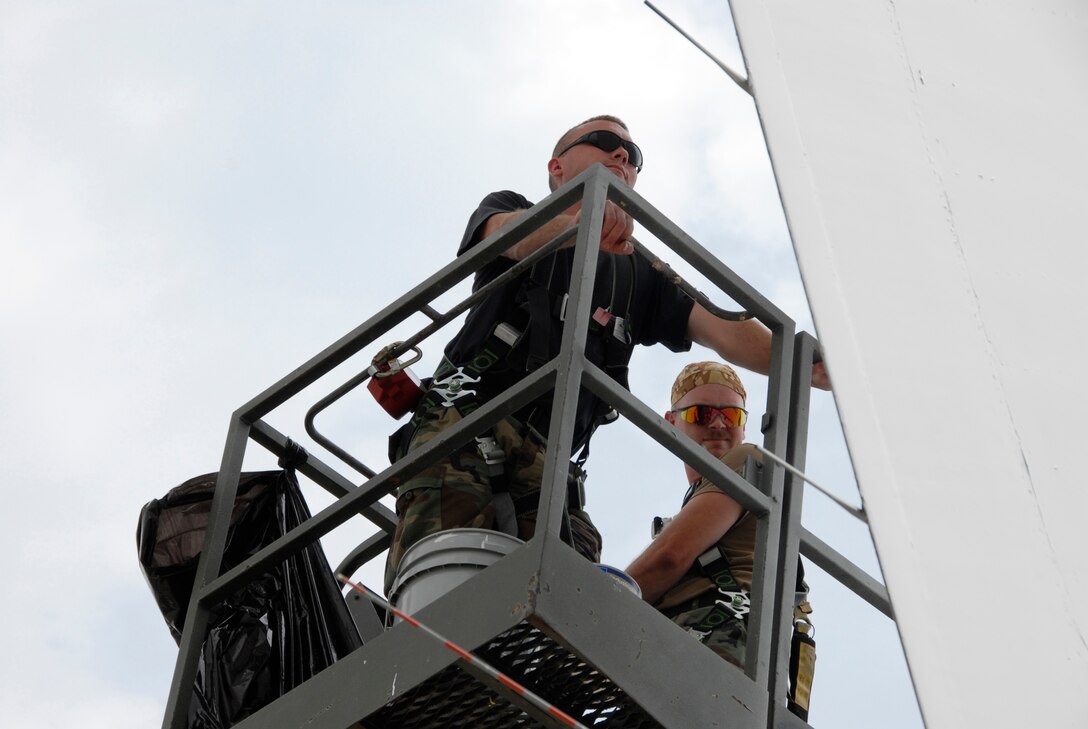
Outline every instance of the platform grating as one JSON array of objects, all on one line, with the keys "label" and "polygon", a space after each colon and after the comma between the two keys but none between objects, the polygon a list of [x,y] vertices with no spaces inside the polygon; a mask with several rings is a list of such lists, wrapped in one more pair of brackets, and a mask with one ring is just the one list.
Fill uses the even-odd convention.
[{"label": "platform grating", "polygon": [[[655,721],[606,676],[538,629],[525,622],[493,638],[476,652],[479,656],[586,725],[605,729],[662,729]],[[453,664],[365,719],[363,724],[371,729],[494,729],[519,728],[537,729],[545,726],[509,702],[506,698]]]}]

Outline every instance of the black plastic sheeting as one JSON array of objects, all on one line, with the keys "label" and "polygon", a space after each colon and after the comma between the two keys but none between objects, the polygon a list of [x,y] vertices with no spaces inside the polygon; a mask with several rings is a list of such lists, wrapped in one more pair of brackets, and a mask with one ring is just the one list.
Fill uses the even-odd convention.
[{"label": "black plastic sheeting", "polygon": [[[322,549],[315,542],[216,605],[211,610],[208,635],[203,645],[188,715],[188,729],[227,729],[303,682],[362,644]],[[141,566],[174,639],[179,642],[205,537],[217,475],[213,473],[193,478],[143,507],[138,524],[137,545]],[[221,573],[239,564],[311,516],[292,469],[241,474],[231,518]]]}]

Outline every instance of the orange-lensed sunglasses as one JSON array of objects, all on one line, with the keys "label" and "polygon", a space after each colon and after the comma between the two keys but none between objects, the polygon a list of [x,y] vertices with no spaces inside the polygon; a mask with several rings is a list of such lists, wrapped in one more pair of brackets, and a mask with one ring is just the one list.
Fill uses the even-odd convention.
[{"label": "orange-lensed sunglasses", "polygon": [[696,404],[670,411],[679,416],[684,422],[705,427],[710,425],[713,421],[714,417],[720,415],[727,427],[743,427],[747,420],[747,411],[743,408],[736,406],[724,406],[720,407],[703,404]]}]

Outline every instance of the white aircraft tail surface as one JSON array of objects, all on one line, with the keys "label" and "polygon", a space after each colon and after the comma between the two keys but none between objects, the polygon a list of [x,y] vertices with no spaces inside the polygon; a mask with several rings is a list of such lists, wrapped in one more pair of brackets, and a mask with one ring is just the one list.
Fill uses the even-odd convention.
[{"label": "white aircraft tail surface", "polygon": [[732,0],[733,13],[783,202],[926,725],[930,728],[1088,726],[1088,539],[1084,525],[1088,499],[1081,462],[1088,433],[1084,290],[1088,259],[1084,215],[1088,196],[1088,5],[1074,0],[915,3],[789,2],[782,0]]}]

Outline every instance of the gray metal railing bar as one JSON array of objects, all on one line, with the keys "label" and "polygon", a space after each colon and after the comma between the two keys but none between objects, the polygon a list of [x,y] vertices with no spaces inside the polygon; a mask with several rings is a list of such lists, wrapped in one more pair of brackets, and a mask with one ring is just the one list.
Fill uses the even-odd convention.
[{"label": "gray metal railing bar", "polygon": [[800,553],[806,557],[868,603],[891,619],[895,619],[886,587],[880,582],[859,568],[843,555],[802,526],[801,531]]},{"label": "gray metal railing bar", "polygon": [[628,240],[634,248],[636,254],[641,255],[649,261],[652,268],[660,273],[697,303],[701,305],[718,318],[731,321],[743,321],[753,317],[748,311],[730,311],[716,305],[708,297],[685,280],[669,265],[636,239],[632,237]]},{"label": "gray metal railing bar", "polygon": [[786,314],[695,240],[632,189],[613,176],[613,181],[610,187],[609,199],[619,204],[653,235],[721,290],[735,300],[739,305],[769,326],[775,322],[793,322]]},{"label": "gray metal railing bar", "polygon": [[368,538],[344,557],[336,568],[335,573],[350,576],[363,565],[389,548],[392,538],[392,532],[384,532],[375,534]]},{"label": "gray metal railing bar", "polygon": [[[773,623],[776,627],[773,640],[772,654],[776,670],[772,672],[768,693],[768,713],[772,718],[781,714],[787,707],[788,673],[792,639],[793,613],[796,597],[800,529],[804,492],[793,473],[786,470],[782,499],[781,546],[775,566],[776,576]],[[790,389],[786,455],[788,460],[804,465],[807,454],[807,429],[811,391],[811,378],[815,340],[805,332],[795,334],[792,375]]]},{"label": "gray metal railing bar", "polygon": [[634,425],[682,461],[691,464],[698,472],[706,475],[719,485],[744,508],[759,516],[768,513],[774,506],[772,499],[750,483],[662,418],[593,363],[586,362],[583,385],[614,408]]},{"label": "gray metal railing bar", "polygon": [[479,268],[577,202],[584,184],[595,175],[612,175],[599,165],[582,173],[568,184],[532,208],[513,225],[504,227],[466,253],[460,256],[379,312],[244,405],[240,410],[244,421],[250,422],[262,417],[326,374],[429,303],[438,295],[475,272]]},{"label": "gray metal railing bar", "polygon": [[388,354],[392,358],[409,351],[443,326],[451,321],[498,288],[506,284],[533,266],[539,261],[553,252],[576,235],[579,225],[562,232],[525,258],[515,262],[513,266],[479,289],[474,292],[443,314],[439,314],[438,318],[415,334],[391,348]]},{"label": "gray metal railing bar", "polygon": [[[573,228],[560,234],[487,284],[476,291],[443,314],[433,310],[432,322],[414,335],[392,347],[388,353],[391,359],[410,350],[436,331],[467,310],[478,301],[525,271],[573,237],[577,229]],[[372,470],[322,433],[317,430],[315,423],[316,416],[370,378],[369,367],[350,379],[314,404],[306,414],[304,421],[305,430],[315,441],[368,478],[375,474]]]},{"label": "gray metal railing bar", "polygon": [[[574,236],[580,228],[580,224],[555,237],[544,246],[459,303],[444,315],[428,307],[432,323],[408,339],[391,348],[388,354],[392,359],[408,351],[495,289],[523,272]],[[371,377],[368,369],[356,375],[320,400],[308,411],[305,421],[306,432],[319,444],[356,470],[369,478],[375,474],[372,470],[318,430],[315,424],[316,416]],[[716,305],[708,297],[685,280],[666,263],[638,240],[631,238],[636,255],[642,256],[686,294],[717,317],[732,321],[742,321],[753,317],[748,311],[732,312]],[[694,254],[711,265],[716,260],[702,247]],[[610,173],[605,173],[610,197],[616,181]],[[739,281],[735,273],[726,269],[724,278],[732,283]],[[620,203],[626,207],[628,202],[620,198]],[[652,210],[653,214],[661,215],[658,211]]]},{"label": "gray metal railing bar", "polygon": [[774,461],[794,475],[815,488],[834,502],[848,513],[864,523],[868,524],[867,516],[862,508],[855,507],[818,484],[802,471],[796,468],[785,460],[755,444],[752,444],[768,458]]},{"label": "gray metal railing bar", "polygon": [[[776,592],[780,575],[776,566],[782,557],[783,541],[782,529],[785,480],[786,472],[771,463],[761,469],[760,487],[777,505],[765,517],[757,522],[755,554],[764,557],[753,564],[751,597],[754,604],[748,622],[749,641],[755,640],[756,651],[746,651],[746,669],[761,686],[769,690],[777,669],[772,651],[777,627],[774,619]],[[772,330],[772,347],[767,396],[767,417],[763,427],[764,445],[773,452],[785,452],[788,446],[788,424],[793,364],[794,326],[792,319],[784,318],[765,322]]]},{"label": "gray metal railing bar", "polygon": [[364,645],[378,638],[386,632],[385,622],[371,602],[368,601],[356,591],[352,590],[343,596],[347,604],[348,610],[360,639]]},{"label": "gray metal railing bar", "polygon": [[371,505],[405,479],[434,463],[444,455],[472,440],[475,436],[546,392],[552,383],[556,368],[554,360],[527,376],[500,396],[490,401],[449,429],[375,476],[353,492],[343,497],[242,563],[208,584],[200,593],[201,601],[208,603],[227,595],[260,573],[307,546],[342,524],[364,507]]},{"label": "gray metal railing bar", "polygon": [[[296,470],[308,477],[330,494],[339,498],[355,491],[359,486],[345,478],[314,455],[308,452],[306,462],[298,466]],[[287,437],[279,432],[265,421],[259,420],[252,424],[250,437],[256,442],[278,456],[283,456],[286,452]],[[395,514],[387,507],[380,503],[374,502],[359,513],[381,529],[388,531],[395,529],[397,522]]]},{"label": "gray metal railing bar", "polygon": [[597,172],[585,185],[580,221],[576,238],[568,290],[567,313],[563,326],[560,350],[555,358],[557,373],[550,414],[562,417],[550,417],[537,516],[536,539],[532,540],[542,553],[545,533],[560,536],[566,497],[566,484],[575,426],[574,422],[578,404],[589,322],[589,313],[596,276],[599,245],[610,178],[617,179],[602,167],[595,165]]},{"label": "gray metal railing bar", "polygon": [[[495,289],[530,267],[574,236],[577,231],[577,226],[560,234],[536,251],[443,314],[429,308],[428,314],[434,323],[421,330],[411,337],[390,348],[388,354],[390,358],[397,357],[417,346],[429,336]],[[317,429],[315,423],[316,416],[369,379],[371,375],[368,368],[350,379],[314,404],[307,413],[304,421],[305,429],[312,439],[369,479],[376,473]],[[731,321],[743,321],[753,317],[746,311],[730,311],[716,305],[704,294],[684,279],[648,248],[632,237],[630,241],[636,254],[649,261],[654,270],[658,271],[691,298],[719,318]]]},{"label": "gray metal railing bar", "polygon": [[185,724],[201,648],[207,634],[210,612],[209,604],[201,599],[201,587],[215,579],[221,569],[227,538],[230,517],[235,501],[249,433],[249,427],[236,411],[232,416],[210,509],[205,541],[198,562],[193,589],[187,609],[172,681],[164,711],[163,729],[180,729]]},{"label": "gray metal railing bar", "polygon": [[[304,423],[304,429],[317,444],[323,447],[346,464],[368,479],[375,476],[376,472],[360,460],[356,458],[329,438],[318,431],[314,425],[311,414],[307,413]],[[350,388],[327,403],[325,407],[330,405],[349,391]],[[355,385],[358,385],[367,378],[365,378]]]}]

